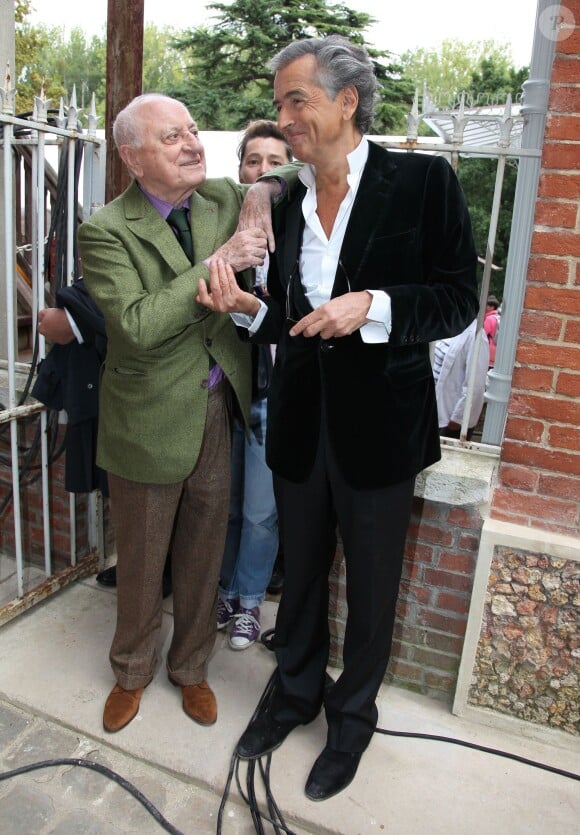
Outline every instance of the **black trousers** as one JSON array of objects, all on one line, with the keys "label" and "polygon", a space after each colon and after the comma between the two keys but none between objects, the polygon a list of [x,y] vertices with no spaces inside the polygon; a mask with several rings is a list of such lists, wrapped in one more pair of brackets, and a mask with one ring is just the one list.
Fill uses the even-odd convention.
[{"label": "black trousers", "polygon": [[[354,490],[342,478],[328,444],[322,436],[314,468],[306,482],[296,484],[275,475],[274,482],[285,563],[285,579],[275,627],[277,670],[272,708],[277,719],[307,722],[315,717],[324,704],[328,726],[328,743],[334,750],[356,752],[364,750],[369,743],[377,723],[376,696],[386,671],[391,648],[396,605],[415,482],[414,478],[382,489]],[[330,640],[328,619],[329,573],[335,556],[337,524],[342,539],[345,558],[348,613],[343,651],[343,671],[333,686],[324,690]]]}]

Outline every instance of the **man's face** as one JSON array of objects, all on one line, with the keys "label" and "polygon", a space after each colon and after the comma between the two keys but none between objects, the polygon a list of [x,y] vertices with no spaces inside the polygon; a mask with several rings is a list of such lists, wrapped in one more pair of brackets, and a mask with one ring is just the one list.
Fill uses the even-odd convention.
[{"label": "man's face", "polygon": [[256,137],[248,141],[239,168],[239,182],[246,184],[253,184],[263,174],[278,166],[288,162],[285,143],[281,140],[274,137]]},{"label": "man's face", "polygon": [[342,90],[333,102],[316,82],[317,63],[313,55],[305,55],[295,60],[276,73],[274,84],[274,102],[278,115],[278,125],[285,134],[296,158],[302,161],[316,164],[318,156],[323,161],[333,149],[339,146],[345,127],[345,122],[351,123],[352,110],[345,109]]},{"label": "man's face", "polygon": [[177,101],[154,100],[141,105],[137,112],[142,138],[141,147],[121,146],[121,155],[135,177],[146,191],[176,206],[180,205],[206,178],[206,165],[204,148],[199,138],[197,126],[183,105]]}]

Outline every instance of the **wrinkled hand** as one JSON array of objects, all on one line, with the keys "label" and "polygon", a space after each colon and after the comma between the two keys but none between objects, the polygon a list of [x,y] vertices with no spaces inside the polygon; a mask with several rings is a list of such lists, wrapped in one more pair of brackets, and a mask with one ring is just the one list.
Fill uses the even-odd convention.
[{"label": "wrinkled hand", "polygon": [[59,308],[46,308],[39,311],[38,316],[38,332],[51,342],[63,345],[71,342],[76,338],[64,309]]},{"label": "wrinkled hand", "polygon": [[205,307],[215,312],[229,313],[234,312],[244,313],[255,316],[260,308],[260,303],[254,295],[241,289],[236,280],[232,266],[220,258],[211,258],[209,265],[210,276],[209,281],[209,287],[203,279],[199,280],[196,301]]},{"label": "wrinkled hand", "polygon": [[280,184],[277,180],[259,181],[252,185],[246,194],[239,217],[238,230],[242,230],[257,227],[263,230],[267,237],[269,252],[275,252],[275,244],[272,226],[272,199],[280,194]]},{"label": "wrinkled hand", "polygon": [[263,230],[257,227],[253,227],[242,231],[238,231],[212,255],[211,259],[219,258],[231,266],[236,273],[248,268],[253,268],[263,265],[267,250],[267,237]]},{"label": "wrinkled hand", "polygon": [[294,325],[289,332],[291,336],[301,335],[308,337],[319,335],[324,339],[349,335],[358,329],[367,322],[367,316],[372,300],[371,294],[364,291],[350,292],[334,298],[317,308]]}]

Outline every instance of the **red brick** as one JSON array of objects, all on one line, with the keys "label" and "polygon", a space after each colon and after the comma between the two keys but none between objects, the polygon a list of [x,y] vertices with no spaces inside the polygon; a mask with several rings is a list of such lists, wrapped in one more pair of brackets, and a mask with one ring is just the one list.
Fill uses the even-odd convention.
[{"label": "red brick", "polygon": [[510,512],[519,512],[533,518],[555,520],[562,524],[573,524],[577,514],[577,504],[573,502],[529,494],[525,494],[512,490],[508,493],[499,490],[494,493],[493,502],[494,508],[506,510]]},{"label": "red brick", "polygon": [[433,562],[433,548],[424,544],[415,542],[409,539],[407,540],[407,551],[408,555],[414,562],[430,564]]},{"label": "red brick", "polygon": [[480,531],[482,523],[481,513],[476,509],[472,509],[452,506],[449,508],[448,519],[448,523],[458,527],[474,529]]},{"label": "red brick", "polygon": [[437,595],[436,607],[441,610],[453,612],[464,615],[469,611],[469,600],[464,596],[463,596],[445,591],[440,591]]},{"label": "red brick", "polygon": [[499,479],[502,486],[510,488],[528,491],[536,491],[538,486],[538,481],[539,477],[537,472],[529,469],[528,467],[504,464],[501,464],[499,472]]},{"label": "red brick", "polygon": [[[522,315],[519,333],[520,339],[524,338],[537,338],[555,341],[559,339],[562,333],[563,323],[561,318],[544,313],[535,313],[525,309]],[[528,307],[535,308],[535,304],[525,305]],[[530,289],[534,285],[529,285]]]},{"label": "red brick", "polygon": [[464,534],[459,537],[458,547],[465,551],[469,551],[475,553],[479,550],[480,533],[480,529],[476,535],[472,535]]},{"label": "red brick", "polygon": [[444,691],[444,692],[448,693],[453,691],[455,687],[456,681],[455,677],[447,676],[443,674],[439,674],[433,671],[426,671],[424,675],[424,682],[425,686]]},{"label": "red brick", "polygon": [[537,200],[534,221],[535,225],[573,229],[576,227],[576,223],[578,212],[578,207],[576,203],[551,200],[541,200]]},{"label": "red brick", "polygon": [[539,186],[539,195],[548,197],[552,197],[576,199],[580,199],[580,175],[575,172],[565,173],[543,172],[540,177]]},{"label": "red brick", "polygon": [[534,369],[527,366],[515,366],[512,378],[512,390],[516,391],[519,390],[551,393],[554,389],[555,371],[544,369]]},{"label": "red brick", "polygon": [[[580,117],[576,116],[559,116],[548,114],[547,124],[545,136],[551,140],[569,140],[576,141],[580,140]],[[580,72],[580,62],[575,62],[577,72]]]},{"label": "red brick", "polygon": [[528,419],[524,419],[516,417],[508,417],[506,426],[505,437],[517,440],[525,441],[531,443],[537,443],[541,441],[544,430],[544,426],[541,422]]},{"label": "red brick", "polygon": [[[490,518],[500,521],[525,526],[529,526],[529,517],[517,513],[507,512],[492,505],[490,512]],[[501,492],[501,490],[496,492]]]},{"label": "red brick", "polygon": [[532,239],[531,252],[549,255],[569,256],[580,257],[580,236],[570,232],[547,232],[535,230]]},{"label": "red brick", "polygon": [[562,371],[558,376],[556,386],[556,391],[558,394],[567,395],[574,397],[580,397],[580,374],[575,374]]},{"label": "red brick", "polygon": [[[548,141],[544,144],[542,156],[542,168],[546,169],[571,170],[580,168],[580,163],[579,144],[572,142]],[[580,89],[577,94],[573,94],[580,103]]]},{"label": "red brick", "polygon": [[539,419],[576,425],[580,424],[580,403],[572,400],[540,395],[528,395],[515,392],[510,399],[510,408],[514,414]]},{"label": "red brick", "polygon": [[545,344],[539,343],[532,344],[522,341],[517,347],[517,362],[524,364],[528,364],[532,366],[543,366],[555,369],[564,369],[568,371],[580,371],[580,347],[566,344],[549,343]]},{"label": "red brick", "polygon": [[[526,292],[525,299],[525,307],[529,309],[535,309],[545,313],[548,312],[577,316],[580,311],[580,289],[564,289],[560,287],[556,288],[550,287],[543,287],[536,285],[529,285]],[[578,239],[580,242],[580,235]],[[551,338],[547,336],[544,338]]]},{"label": "red brick", "polygon": [[519,444],[505,439],[502,448],[502,461],[522,464],[544,470],[549,472],[573,475],[580,475],[580,456],[572,456],[568,453],[544,449],[540,447],[532,447],[527,444]]},{"label": "red brick", "polygon": [[471,574],[467,575],[463,574],[457,574],[442,570],[427,568],[425,571],[425,583],[433,587],[444,589],[453,589],[459,591],[470,591],[472,587],[473,581]]},{"label": "red brick", "polygon": [[403,581],[400,586],[399,593],[401,600],[401,595],[408,602],[415,602],[424,605],[429,605],[432,601],[433,590],[432,589],[416,583],[411,583],[407,581]]},{"label": "red brick", "polygon": [[391,660],[389,666],[389,672],[398,679],[408,680],[414,682],[421,682],[423,677],[423,672],[422,667],[403,661],[391,656]]},{"label": "red brick", "polygon": [[[580,318],[575,319],[571,319],[566,322],[564,332],[563,341],[568,342],[573,344],[580,343]],[[580,310],[578,312],[580,316]]]},{"label": "red brick", "polygon": [[549,102],[548,109],[550,113],[577,114],[580,110],[580,89],[566,86],[561,86],[557,87],[552,87],[549,98]]},{"label": "red brick", "polygon": [[427,648],[414,648],[413,653],[413,660],[424,668],[435,668],[442,671],[453,672],[457,671],[458,667],[458,660],[457,656],[449,655],[431,650]]},{"label": "red brick", "polygon": [[533,255],[529,258],[527,275],[528,281],[534,282],[567,283],[569,274],[569,264],[568,260],[560,257],[542,257],[539,255]]},{"label": "red brick", "polygon": [[575,427],[555,425],[550,428],[549,433],[549,443],[554,448],[564,449],[576,452],[580,451],[580,429]]},{"label": "red brick", "polygon": [[402,573],[402,577],[405,579],[420,582],[422,581],[424,568],[422,564],[411,559],[405,559],[403,564]]},{"label": "red brick", "polygon": [[[570,30],[568,27],[560,33],[557,48],[557,52],[558,56],[563,55],[571,55],[573,59],[580,54],[580,28],[577,24],[574,30]],[[566,0],[566,7],[573,11],[576,24],[580,18],[579,11],[573,7],[576,5],[573,0]]]},{"label": "red brick", "polygon": [[475,554],[464,554],[449,552],[442,552],[438,561],[438,568],[447,571],[471,575],[473,574],[475,563]]},{"label": "red brick", "polygon": [[438,632],[427,630],[424,634],[424,643],[425,645],[441,652],[460,656],[462,651],[463,643],[462,639],[454,635],[445,634]]},{"label": "red brick", "polygon": [[452,533],[430,525],[421,524],[417,533],[417,539],[440,545],[451,545],[453,538]]},{"label": "red brick", "polygon": [[457,618],[439,613],[428,609],[420,609],[418,614],[417,621],[420,624],[443,632],[461,636],[465,634],[465,618]]},{"label": "red brick", "polygon": [[580,486],[577,479],[570,478],[570,477],[547,474],[539,474],[538,492],[543,495],[552,496],[571,499],[576,501],[580,501]]}]

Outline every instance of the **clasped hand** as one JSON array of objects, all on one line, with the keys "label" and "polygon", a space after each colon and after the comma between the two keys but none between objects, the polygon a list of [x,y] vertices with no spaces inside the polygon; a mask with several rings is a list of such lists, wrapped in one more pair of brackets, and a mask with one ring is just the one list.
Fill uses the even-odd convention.
[{"label": "clasped hand", "polygon": [[[322,305],[293,325],[290,331],[291,336],[303,335],[309,337],[319,335],[324,339],[349,335],[365,324],[367,315],[372,299],[371,295],[365,291],[347,293],[337,297]],[[209,265],[210,274],[209,287],[203,279],[199,281],[197,302],[215,312],[242,313],[255,316],[260,308],[260,302],[252,293],[242,290],[238,284],[231,266],[219,258],[212,258]]]}]

